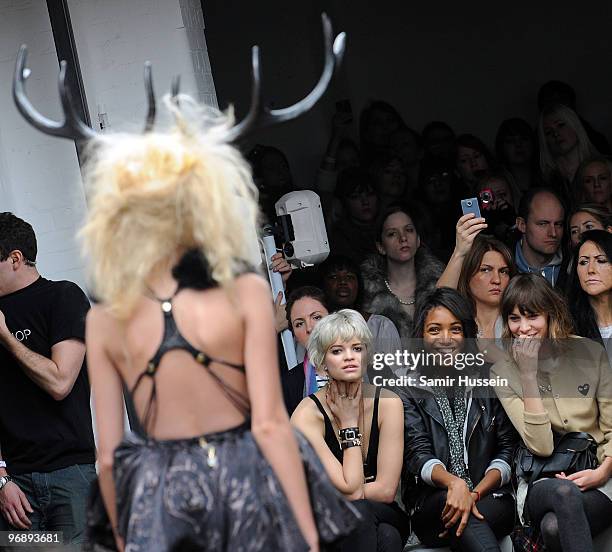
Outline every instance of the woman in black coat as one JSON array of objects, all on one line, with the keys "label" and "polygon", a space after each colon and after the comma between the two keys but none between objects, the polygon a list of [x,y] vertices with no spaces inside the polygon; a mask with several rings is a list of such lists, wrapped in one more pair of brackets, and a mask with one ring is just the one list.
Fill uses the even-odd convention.
[{"label": "woman in black coat", "polygon": [[419,341],[418,352],[422,350],[429,355],[411,374],[413,380],[399,392],[404,405],[405,425],[405,443],[402,482],[404,503],[413,510],[413,527],[421,542],[429,546],[449,546],[463,552],[499,550],[498,539],[510,533],[514,525],[515,507],[510,484],[512,459],[517,441],[517,434],[496,397],[494,387],[481,386],[489,376],[487,367],[476,346],[476,327],[470,303],[457,292],[449,288],[439,288],[427,297],[419,307],[415,320],[415,336]]}]

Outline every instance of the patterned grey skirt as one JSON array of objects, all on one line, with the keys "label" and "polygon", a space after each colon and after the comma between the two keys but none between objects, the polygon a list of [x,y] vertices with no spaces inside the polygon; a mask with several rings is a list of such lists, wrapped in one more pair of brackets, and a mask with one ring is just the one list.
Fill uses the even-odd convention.
[{"label": "patterned grey skirt", "polygon": [[[116,450],[114,474],[117,492],[118,532],[125,537],[126,552],[145,552],[182,550],[247,552],[264,551],[307,551],[308,547],[297,524],[279,481],[254,440],[249,425],[246,423],[233,429],[192,439],[164,441],[158,441],[130,433]],[[360,520],[358,510],[334,488],[314,450],[302,435],[296,431],[321,544],[331,543],[349,534]]]}]

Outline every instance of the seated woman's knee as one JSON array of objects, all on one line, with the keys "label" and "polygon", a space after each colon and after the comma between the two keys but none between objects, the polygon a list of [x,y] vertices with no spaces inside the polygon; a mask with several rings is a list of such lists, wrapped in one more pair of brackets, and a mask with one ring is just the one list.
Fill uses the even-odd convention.
[{"label": "seated woman's knee", "polygon": [[554,496],[556,500],[563,502],[574,499],[579,499],[581,495],[581,491],[575,483],[567,480],[555,479],[554,487],[551,491]]},{"label": "seated woman's knee", "polygon": [[391,524],[385,523],[380,523],[377,532],[377,552],[385,552],[397,550],[401,550],[403,547],[403,540],[399,530]]},{"label": "seated woman's knee", "polygon": [[540,524],[540,529],[544,543],[548,550],[555,552],[556,550],[560,550],[558,517],[552,512],[548,512],[543,518]]},{"label": "seated woman's knee", "polygon": [[543,518],[540,525],[541,532],[544,537],[558,537],[558,533],[559,529],[557,516],[553,513],[549,511]]}]

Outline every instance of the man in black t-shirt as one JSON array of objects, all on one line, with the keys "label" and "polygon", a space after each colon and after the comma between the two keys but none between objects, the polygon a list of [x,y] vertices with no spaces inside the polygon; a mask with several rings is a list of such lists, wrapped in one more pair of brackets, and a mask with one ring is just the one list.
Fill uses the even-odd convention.
[{"label": "man in black t-shirt", "polygon": [[89,384],[85,367],[85,317],[89,307],[87,297],[76,284],[66,281],[50,281],[40,276],[35,265],[37,249],[35,235],[31,225],[10,213],[0,213],[0,515],[0,530],[14,529],[62,531],[64,543],[81,543],[85,522],[85,506],[90,484],[95,477],[95,449],[92,427]]}]

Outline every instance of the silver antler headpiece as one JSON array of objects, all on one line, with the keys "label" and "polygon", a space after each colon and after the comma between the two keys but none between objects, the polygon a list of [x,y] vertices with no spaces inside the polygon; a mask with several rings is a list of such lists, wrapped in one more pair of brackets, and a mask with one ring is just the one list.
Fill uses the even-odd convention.
[{"label": "silver antler headpiece", "polygon": [[[329,85],[335,69],[341,62],[345,48],[346,34],[341,32],[332,40],[333,31],[329,18],[323,12],[322,17],[325,51],[324,67],[319,81],[307,96],[293,105],[280,109],[271,109],[265,106],[262,97],[262,82],[260,67],[259,46],[252,47],[252,86],[251,105],[248,113],[242,121],[229,130],[229,141],[237,141],[258,128],[295,119],[312,108],[322,96]],[[49,135],[81,141],[86,141],[95,137],[97,133],[80,119],[74,108],[65,80],[67,67],[66,61],[61,61],[58,83],[61,103],[65,119],[60,122],[49,119],[36,110],[27,96],[25,83],[31,71],[26,68],[27,46],[22,44],[17,56],[13,85],[13,97],[18,109],[25,119],[37,129]],[[146,62],[144,69],[144,80],[148,106],[144,132],[150,131],[154,126],[156,111],[156,105],[152,79],[152,70],[150,62]],[[178,96],[180,79],[175,76],[172,83],[171,94],[174,99]]]}]

